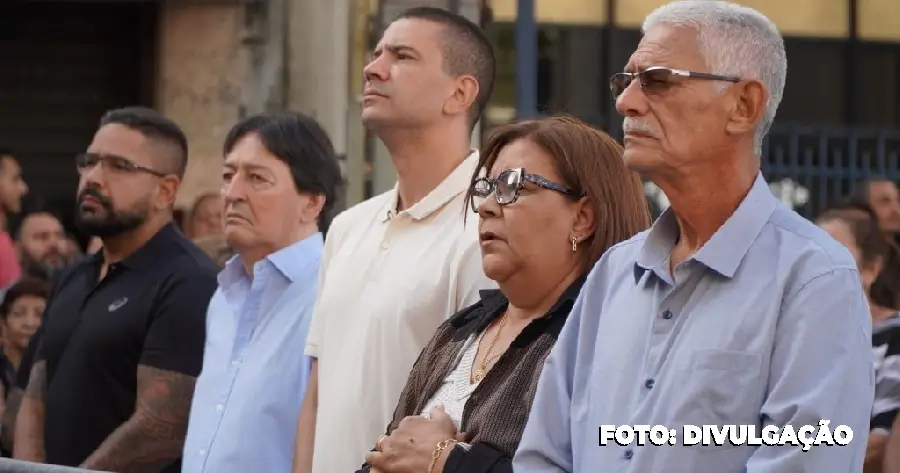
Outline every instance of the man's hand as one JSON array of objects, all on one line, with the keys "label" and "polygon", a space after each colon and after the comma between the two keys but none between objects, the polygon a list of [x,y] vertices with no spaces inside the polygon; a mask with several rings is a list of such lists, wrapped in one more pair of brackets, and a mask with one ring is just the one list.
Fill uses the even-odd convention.
[{"label": "man's hand", "polygon": [[181,456],[196,378],[180,373],[139,365],[137,376],[138,391],[135,411],[131,418],[114,431],[80,467],[91,470],[112,471],[119,473],[157,473]]},{"label": "man's hand", "polygon": [[882,465],[888,441],[888,434],[873,433],[869,433],[863,472],[866,473],[882,473]]},{"label": "man's hand", "polygon": [[[438,443],[450,439],[461,441],[465,435],[458,433],[455,424],[441,406],[430,410],[430,418],[423,416],[410,416],[403,419],[394,431],[380,442],[380,451],[370,452],[365,459],[373,471],[384,473],[427,473],[432,460],[432,455]],[[453,445],[448,445],[434,465],[433,473],[440,473]]]}]

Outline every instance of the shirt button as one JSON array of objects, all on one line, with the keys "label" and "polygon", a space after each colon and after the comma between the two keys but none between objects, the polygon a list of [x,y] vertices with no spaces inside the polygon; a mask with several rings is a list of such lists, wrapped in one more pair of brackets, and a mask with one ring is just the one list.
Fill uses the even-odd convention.
[{"label": "shirt button", "polygon": [[234,367],[238,367],[240,365],[240,361],[238,360],[233,360],[231,363],[232,366]]},{"label": "shirt button", "polygon": [[205,450],[200,450],[199,452],[200,456],[205,456],[206,454],[206,450],[204,449]]},{"label": "shirt button", "polygon": [[669,310],[665,310],[663,313],[662,317],[667,320],[672,319],[673,315],[673,313]]},{"label": "shirt button", "polygon": [[387,250],[389,246],[388,242],[382,242],[381,247],[382,250]]},{"label": "shirt button", "polygon": [[647,379],[645,382],[645,387],[648,389],[652,389],[655,383],[656,382],[652,379]]},{"label": "shirt button", "polygon": [[632,449],[626,449],[624,453],[624,458],[628,460],[632,459],[634,454]]},{"label": "shirt button", "polygon": [[216,411],[218,412],[222,412],[224,408],[225,407],[221,404],[218,404],[216,407]]}]

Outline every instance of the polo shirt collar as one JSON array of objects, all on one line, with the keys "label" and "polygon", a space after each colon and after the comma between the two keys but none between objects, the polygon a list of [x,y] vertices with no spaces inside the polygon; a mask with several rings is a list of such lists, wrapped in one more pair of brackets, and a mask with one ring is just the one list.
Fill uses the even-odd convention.
[{"label": "polo shirt collar", "polygon": [[[136,270],[145,269],[159,263],[160,255],[171,251],[170,247],[172,242],[181,238],[185,238],[174,222],[169,222],[164,226],[140,248],[124,259],[116,264],[123,267]],[[89,257],[88,262],[92,264],[102,264],[103,260],[103,252],[102,249]]]},{"label": "polo shirt collar", "polygon": [[[758,174],[752,188],[736,210],[691,259],[699,262],[708,268],[727,278],[732,278],[754,242],[779,204],[761,173]],[[639,251],[635,266],[635,281],[638,281],[645,271],[658,268],[666,262],[679,234],[679,230],[674,211],[670,207],[657,220],[651,228]]]},{"label": "polo shirt collar", "polygon": [[[406,213],[415,220],[424,220],[462,193],[466,192],[471,183],[471,178],[477,166],[479,155],[478,150],[472,150],[466,159],[447,177],[434,189],[421,200],[400,213]],[[385,207],[380,213],[382,223],[387,222],[396,211],[399,201],[398,184],[395,184]]]}]

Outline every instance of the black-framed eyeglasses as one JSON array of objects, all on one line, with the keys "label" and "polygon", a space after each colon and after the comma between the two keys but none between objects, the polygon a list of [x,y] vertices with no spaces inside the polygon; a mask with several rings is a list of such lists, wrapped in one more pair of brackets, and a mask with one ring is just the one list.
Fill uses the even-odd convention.
[{"label": "black-framed eyeglasses", "polygon": [[112,171],[123,173],[136,173],[140,172],[150,174],[157,177],[164,177],[168,174],[135,163],[131,160],[120,156],[106,154],[84,153],[76,155],[76,168],[80,175],[89,171],[99,164]]},{"label": "black-framed eyeglasses", "polygon": [[738,83],[741,79],[735,77],[661,67],[651,67],[637,73],[622,72],[614,74],[610,79],[610,89],[614,99],[618,98],[637,77],[643,91],[648,94],[656,94],[666,91],[675,81],[686,79],[698,79],[733,82]]},{"label": "black-framed eyeglasses", "polygon": [[542,188],[555,191],[574,199],[584,196],[562,185],[553,182],[540,175],[526,173],[524,168],[513,168],[502,171],[494,180],[483,176],[473,183],[471,204],[473,212],[477,213],[479,206],[493,193],[498,205],[508,205],[516,202],[526,181]]}]

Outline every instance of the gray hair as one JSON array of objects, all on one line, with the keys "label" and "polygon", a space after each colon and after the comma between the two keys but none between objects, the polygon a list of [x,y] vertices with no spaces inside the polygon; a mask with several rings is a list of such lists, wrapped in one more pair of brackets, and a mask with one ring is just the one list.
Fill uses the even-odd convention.
[{"label": "gray hair", "polygon": [[[684,0],[666,4],[653,11],[643,22],[642,30],[645,34],[654,27],[663,24],[688,28],[696,32],[701,54],[711,69],[711,73],[761,81],[768,90],[768,98],[763,116],[755,131],[754,150],[758,157],[761,153],[763,139],[773,122],[783,94],[787,70],[787,60],[782,36],[773,22],[761,13],[751,8],[723,1],[695,0]],[[728,84],[723,84],[720,89],[724,91]]]}]

